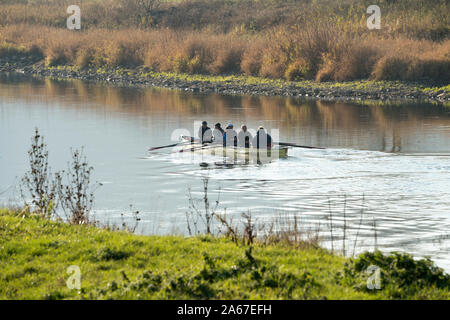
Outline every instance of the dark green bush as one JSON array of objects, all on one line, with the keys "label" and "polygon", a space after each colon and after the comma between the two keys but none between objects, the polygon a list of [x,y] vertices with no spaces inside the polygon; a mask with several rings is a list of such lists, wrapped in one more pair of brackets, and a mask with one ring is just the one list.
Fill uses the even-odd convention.
[{"label": "dark green bush", "polygon": [[380,268],[381,282],[381,290],[385,290],[391,298],[402,298],[415,296],[420,297],[426,295],[426,291],[431,288],[435,288],[447,290],[450,289],[450,276],[446,274],[429,259],[414,260],[412,255],[395,252],[389,255],[385,255],[379,251],[374,252],[365,252],[355,259],[351,259],[346,265],[343,274],[340,275],[342,282],[353,285],[358,290],[362,290],[368,292],[376,292],[367,288],[367,280],[370,274],[365,271],[371,266],[376,266]]}]

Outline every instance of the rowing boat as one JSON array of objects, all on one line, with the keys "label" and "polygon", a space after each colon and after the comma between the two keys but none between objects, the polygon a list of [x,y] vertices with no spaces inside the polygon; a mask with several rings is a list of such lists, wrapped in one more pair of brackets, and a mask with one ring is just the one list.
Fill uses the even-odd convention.
[{"label": "rowing boat", "polygon": [[288,157],[288,147],[277,147],[269,149],[259,149],[251,147],[250,148],[238,147],[223,147],[222,145],[214,144],[207,144],[203,145],[198,143],[186,145],[181,146],[180,152],[191,152],[196,154],[218,156],[222,156],[231,159],[235,159],[254,160],[264,162],[264,160],[270,161],[275,159],[284,158]]}]

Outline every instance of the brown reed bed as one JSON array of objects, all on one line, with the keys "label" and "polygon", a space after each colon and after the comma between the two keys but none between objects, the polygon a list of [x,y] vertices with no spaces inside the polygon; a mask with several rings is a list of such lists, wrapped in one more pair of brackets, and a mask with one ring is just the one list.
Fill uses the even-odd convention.
[{"label": "brown reed bed", "polygon": [[283,78],[289,80],[313,79],[317,81],[341,81],[363,79],[416,81],[429,80],[448,82],[450,73],[450,40],[439,42],[398,37],[393,39],[355,37],[354,35],[341,33],[324,25],[292,32],[284,29],[274,29],[263,35],[255,35],[247,38],[234,34],[217,34],[209,32],[189,32],[181,33],[170,30],[144,30],[136,29],[116,30],[96,29],[83,32],[76,32],[50,27],[40,27],[24,25],[1,26],[0,43],[0,57],[16,56],[30,52],[41,53],[44,57],[47,66],[72,65],[79,68],[94,67],[134,67],[144,65],[157,72],[172,72],[194,74],[244,74],[272,78]]},{"label": "brown reed bed", "polygon": [[[365,25],[365,9],[370,2],[350,0],[337,2],[329,0],[311,1],[286,0],[281,2],[244,0],[240,1],[223,0],[157,1],[114,0],[96,1],[87,0],[80,4],[82,12],[82,30],[70,31],[65,28],[67,1],[22,1],[4,1],[0,6],[0,58],[21,56],[31,54],[42,56],[47,66],[70,65],[81,68],[148,66],[152,71],[197,74],[240,74],[290,80],[342,81],[363,79],[449,82],[450,62],[449,17],[442,12],[448,12],[448,3],[444,1],[403,0],[382,2],[382,29],[369,31]],[[152,9],[139,8],[139,3],[155,3]]]}]

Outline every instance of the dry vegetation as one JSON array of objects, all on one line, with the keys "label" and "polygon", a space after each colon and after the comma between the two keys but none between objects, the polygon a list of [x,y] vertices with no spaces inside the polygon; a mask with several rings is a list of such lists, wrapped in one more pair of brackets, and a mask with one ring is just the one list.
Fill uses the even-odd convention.
[{"label": "dry vegetation", "polygon": [[145,10],[139,9],[145,1],[131,0],[126,7],[123,0],[85,1],[82,5],[82,31],[65,30],[66,8],[68,3],[37,0],[27,5],[22,1],[0,5],[0,57],[31,53],[44,55],[47,66],[70,64],[79,67],[130,67],[145,65],[156,71],[211,74],[243,74],[291,80],[312,79],[319,81],[340,81],[370,78],[380,80],[405,80],[409,81],[432,80],[448,84],[450,72],[449,7],[448,1],[399,0],[379,1],[382,12],[382,29],[370,31],[365,27],[369,2],[352,0],[334,1],[327,0],[315,1],[252,1],[196,0],[177,2],[148,1],[154,6]]}]

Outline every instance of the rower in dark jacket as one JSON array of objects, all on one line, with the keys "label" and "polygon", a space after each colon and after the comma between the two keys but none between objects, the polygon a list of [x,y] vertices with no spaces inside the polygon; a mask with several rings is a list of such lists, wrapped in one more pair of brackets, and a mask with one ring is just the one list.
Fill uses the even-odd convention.
[{"label": "rower in dark jacket", "polygon": [[254,138],[253,137],[253,142],[252,144],[254,148],[261,149],[271,149],[272,147],[272,138],[265,130],[262,126],[260,126]]},{"label": "rower in dark jacket", "polygon": [[202,125],[199,129],[198,134],[201,143],[211,143],[213,138],[212,132],[210,128],[207,126],[207,122],[203,120]]}]

